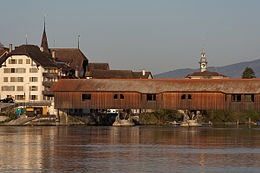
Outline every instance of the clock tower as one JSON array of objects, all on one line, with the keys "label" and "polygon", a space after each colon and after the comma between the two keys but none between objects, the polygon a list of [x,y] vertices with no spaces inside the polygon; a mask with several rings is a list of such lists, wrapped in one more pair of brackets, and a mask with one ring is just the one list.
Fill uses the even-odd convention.
[{"label": "clock tower", "polygon": [[207,61],[205,55],[205,51],[203,47],[201,54],[201,58],[199,63],[200,65],[200,72],[203,72],[207,70]]}]

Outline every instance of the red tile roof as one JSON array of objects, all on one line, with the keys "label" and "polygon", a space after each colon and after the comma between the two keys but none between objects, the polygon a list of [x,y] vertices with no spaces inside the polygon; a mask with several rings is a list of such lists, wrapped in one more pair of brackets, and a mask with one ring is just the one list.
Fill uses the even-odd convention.
[{"label": "red tile roof", "polygon": [[86,77],[91,77],[95,79],[148,79],[149,75],[151,75],[151,72],[145,72],[145,75],[142,75],[142,72],[134,72],[130,70],[106,70],[92,69],[91,71],[87,71],[86,73]]},{"label": "red tile roof", "polygon": [[36,64],[40,65],[44,67],[52,67],[56,68],[57,66],[55,62],[51,57],[50,54],[46,53],[47,52],[42,52],[38,46],[32,45],[22,45],[20,46],[15,48],[15,50],[14,50],[5,57],[7,58],[3,61],[1,61],[2,63],[9,57],[13,55],[26,55],[31,58],[36,62]]},{"label": "red tile roof", "polygon": [[220,74],[216,72],[205,71],[203,72],[195,72],[191,74],[189,74],[184,78],[189,78],[191,76],[197,76],[208,77],[219,76],[223,77],[227,77],[227,76]]},{"label": "red tile roof", "polygon": [[109,70],[110,68],[109,69],[109,64],[107,63],[88,63],[88,71],[97,70]]},{"label": "red tile roof", "polygon": [[116,91],[127,92],[153,93],[170,92],[212,92],[235,93],[246,93],[251,94],[256,93],[260,93],[260,79],[195,79],[191,80],[187,79],[62,79],[53,85],[51,89],[52,91],[61,92],[70,92],[77,91],[81,92],[90,91],[90,92],[95,91],[112,92]]},{"label": "red tile roof", "polygon": [[70,66],[70,67],[74,69],[78,68],[80,71],[82,70],[84,61],[88,61],[87,57],[79,50],[81,49],[73,48],[50,48],[51,52],[55,51],[55,60],[57,61],[64,62]]}]

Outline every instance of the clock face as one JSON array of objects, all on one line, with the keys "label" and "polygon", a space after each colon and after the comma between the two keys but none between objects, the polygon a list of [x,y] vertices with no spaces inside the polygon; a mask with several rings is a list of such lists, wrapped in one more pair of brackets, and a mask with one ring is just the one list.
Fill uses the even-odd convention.
[{"label": "clock face", "polygon": [[203,67],[207,66],[203,63],[202,65],[201,63],[201,67],[205,68]]}]

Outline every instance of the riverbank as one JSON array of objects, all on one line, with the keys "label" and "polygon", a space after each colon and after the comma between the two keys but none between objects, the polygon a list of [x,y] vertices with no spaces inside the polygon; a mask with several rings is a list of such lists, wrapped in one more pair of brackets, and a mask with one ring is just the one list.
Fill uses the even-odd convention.
[{"label": "riverbank", "polygon": [[[27,117],[26,115],[22,115],[17,117],[15,114],[7,114],[4,116],[0,116],[0,125],[10,126],[13,125],[21,126],[26,125],[33,125],[31,126],[44,125],[56,126],[63,125],[67,126],[74,125],[80,125],[103,126],[111,126],[115,120],[117,114],[99,114],[77,115],[61,115],[58,117],[54,115],[42,116]],[[259,112],[257,111],[238,112],[234,111],[207,111],[209,112],[204,112],[203,116],[198,119],[199,122],[206,126],[210,125],[219,126],[254,125],[259,121]],[[158,110],[154,112],[145,112],[131,117],[136,125],[148,125],[169,126],[173,125],[177,126],[181,123],[183,119],[183,115],[177,111],[162,110]]]}]

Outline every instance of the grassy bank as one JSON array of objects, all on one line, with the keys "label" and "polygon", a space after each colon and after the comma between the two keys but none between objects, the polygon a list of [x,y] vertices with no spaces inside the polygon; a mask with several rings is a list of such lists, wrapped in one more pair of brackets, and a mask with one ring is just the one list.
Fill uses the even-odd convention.
[{"label": "grassy bank", "polygon": [[[245,122],[246,124],[248,121],[250,117],[252,122],[255,122],[260,121],[260,111],[206,111],[204,112],[203,113],[202,120],[205,122],[212,121],[210,122],[217,123],[234,122],[238,121],[241,123]],[[157,110],[153,112],[149,112],[141,113],[139,116],[139,123],[142,125],[164,125],[174,121],[180,121],[183,119],[183,115],[177,111],[171,110]]]},{"label": "grassy bank", "polygon": [[168,122],[177,121],[182,119],[182,113],[181,115],[178,111],[170,110],[157,110],[154,112],[149,112],[141,113],[139,116],[139,123],[142,125],[161,125],[168,124]]},{"label": "grassy bank", "polygon": [[1,114],[4,116],[7,116],[9,118],[4,121],[0,121],[0,125],[1,124],[12,121],[12,120],[17,119],[16,113],[14,108],[8,108],[5,113]]},{"label": "grassy bank", "polygon": [[237,122],[235,121],[244,122],[248,122],[250,117],[251,119],[251,121],[254,122],[260,121],[260,111],[206,111],[204,115],[203,116],[204,121],[210,121],[219,123],[224,122]]}]

